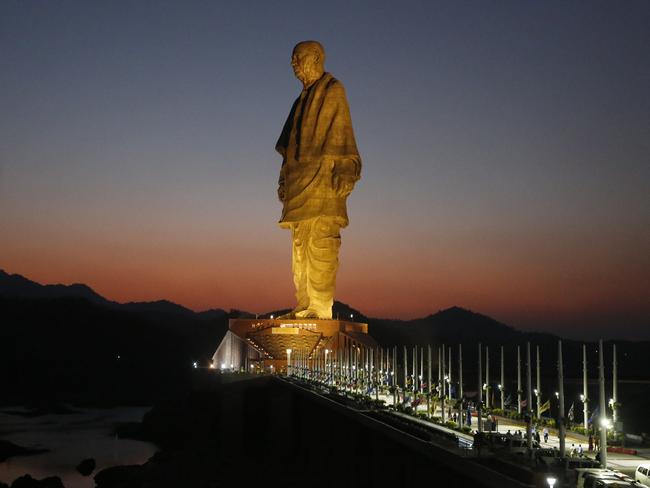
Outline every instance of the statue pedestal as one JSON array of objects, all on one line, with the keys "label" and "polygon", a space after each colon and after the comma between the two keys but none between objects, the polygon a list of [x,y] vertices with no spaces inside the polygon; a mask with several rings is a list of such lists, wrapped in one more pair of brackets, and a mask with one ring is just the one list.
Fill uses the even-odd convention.
[{"label": "statue pedestal", "polygon": [[305,358],[314,358],[323,355],[325,349],[335,357],[337,351],[350,346],[362,346],[368,348],[375,348],[379,346],[368,333],[368,325],[364,323],[331,319],[327,320],[315,319],[230,319],[229,330],[213,357],[213,363],[218,368],[224,365],[228,369],[240,370],[243,366],[247,371],[253,363],[261,363],[265,369],[272,367],[278,372],[286,367],[288,355],[287,351],[291,349],[292,361],[299,356]]}]

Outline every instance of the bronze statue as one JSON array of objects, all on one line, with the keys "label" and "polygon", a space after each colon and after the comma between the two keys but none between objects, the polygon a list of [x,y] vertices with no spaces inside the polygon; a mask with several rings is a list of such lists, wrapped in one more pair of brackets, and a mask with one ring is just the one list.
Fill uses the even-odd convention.
[{"label": "bronze statue", "polygon": [[276,146],[283,159],[279,181],[278,196],[283,205],[280,227],[291,229],[293,246],[292,268],[298,306],[284,318],[331,318],[340,243],[340,229],[348,225],[346,199],[360,177],[361,161],[356,145],[348,106],[343,85],[330,74],[324,71],[325,52],[321,44],[315,41],[303,41],[294,46],[291,62],[295,75],[303,84],[303,90],[293,105]]}]

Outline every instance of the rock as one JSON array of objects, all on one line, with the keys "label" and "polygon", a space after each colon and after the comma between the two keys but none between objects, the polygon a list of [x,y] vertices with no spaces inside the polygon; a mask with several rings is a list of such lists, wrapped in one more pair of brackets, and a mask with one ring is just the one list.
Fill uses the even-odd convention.
[{"label": "rock", "polygon": [[18,478],[11,483],[11,488],[64,488],[61,479],[58,477],[49,477],[38,480],[35,479],[28,474],[26,474],[23,476]]},{"label": "rock", "polygon": [[34,455],[43,453],[49,451],[46,449],[31,449],[16,445],[11,442],[4,440],[0,440],[0,462],[4,461],[8,458],[14,456],[19,456]]},{"label": "rock", "polygon": [[144,476],[144,471],[143,466],[137,465],[128,465],[124,466],[117,466],[104,469],[95,475],[94,478],[97,488],[140,488],[142,484]]},{"label": "rock", "polygon": [[89,476],[94,470],[96,466],[96,462],[93,458],[83,459],[76,468],[77,471],[84,476]]}]

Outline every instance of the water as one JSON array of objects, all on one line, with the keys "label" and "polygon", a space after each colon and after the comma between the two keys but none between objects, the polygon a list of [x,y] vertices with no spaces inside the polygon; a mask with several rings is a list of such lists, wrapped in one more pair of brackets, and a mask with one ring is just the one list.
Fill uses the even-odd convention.
[{"label": "water", "polygon": [[[125,422],[138,422],[149,408],[143,407],[121,407],[106,409],[82,409],[79,413],[63,414],[49,414],[31,418],[6,413],[20,411],[20,407],[13,408],[7,407],[0,411],[0,438],[28,448],[47,448],[50,452],[32,456],[11,457],[0,464],[0,481],[9,484],[18,477],[28,474],[38,479],[49,476],[59,476],[66,488],[91,488],[95,486],[93,476],[100,470],[111,466],[144,463],[157,451],[157,447],[150,443],[126,439],[118,439],[111,433],[117,424]],[[75,470],[80,461],[87,458],[94,458],[97,464],[95,471],[88,477],[84,477]]]}]

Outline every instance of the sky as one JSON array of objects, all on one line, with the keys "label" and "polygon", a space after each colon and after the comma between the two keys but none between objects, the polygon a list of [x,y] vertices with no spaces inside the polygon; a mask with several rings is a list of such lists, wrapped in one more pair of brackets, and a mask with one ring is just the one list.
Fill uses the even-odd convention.
[{"label": "sky", "polygon": [[43,283],[85,283],[109,299],[125,301],[168,299],[193,309],[238,308],[260,313],[293,305],[290,234],[276,225],[282,208],[276,194],[281,158],[273,149],[290,107],[302,88],[289,67],[292,47],[301,40],[318,39],[327,51],[326,69],[345,85],[363,166],[362,178],[347,202],[351,225],[343,230],[336,298],[373,317],[416,318],[456,305],[485,314],[521,329],[550,331],[574,338],[616,337],[650,338],[650,2],[514,1],[389,2],[385,1],[134,1],[2,0],[0,12],[0,268]]}]

